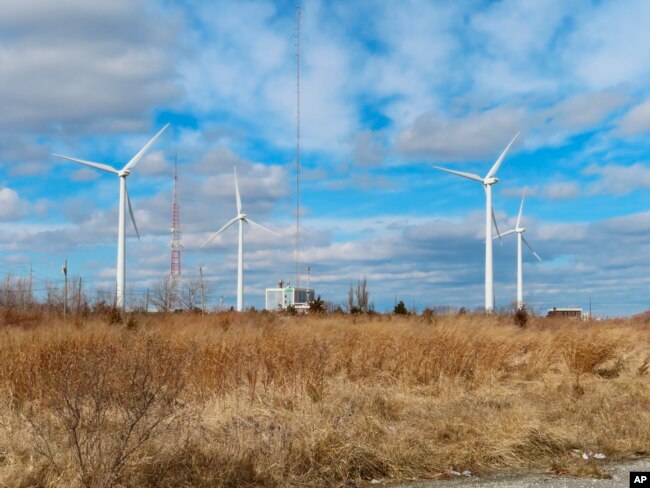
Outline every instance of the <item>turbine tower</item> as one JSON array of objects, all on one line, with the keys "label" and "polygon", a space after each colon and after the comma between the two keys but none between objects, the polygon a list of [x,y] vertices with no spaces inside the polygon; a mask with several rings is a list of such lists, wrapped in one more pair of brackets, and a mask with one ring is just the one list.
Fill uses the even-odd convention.
[{"label": "turbine tower", "polygon": [[93,162],[56,154],[52,154],[52,156],[68,160],[104,171],[110,173],[118,175],[120,180],[118,220],[117,270],[116,281],[116,306],[121,309],[125,309],[125,302],[124,298],[125,290],[125,216],[126,206],[128,205],[129,214],[138,238],[140,238],[127,189],[126,180],[130,173],[145,154],[167,128],[170,124],[166,124],[120,171],[106,164]]},{"label": "turbine tower", "polygon": [[510,234],[517,233],[517,309],[523,309],[523,292],[522,249],[522,241],[523,241],[535,257],[541,262],[542,260],[525,238],[523,235],[527,229],[520,226],[525,196],[524,192],[520,206],[519,212],[516,223],[515,228],[507,231],[500,235],[503,237]]},{"label": "turbine tower", "polygon": [[279,234],[265,226],[256,222],[249,218],[246,214],[242,212],[242,206],[238,182],[236,167],[234,167],[235,185],[237,216],[230,220],[207,241],[201,247],[203,248],[229,227],[237,221],[239,225],[238,264],[237,287],[237,311],[242,312],[244,307],[243,284],[243,241],[244,237],[243,230],[243,226],[244,222],[261,228],[278,236]]},{"label": "turbine tower", "polygon": [[486,196],[486,205],[485,228],[486,237],[485,262],[485,311],[489,314],[493,312],[494,308],[493,273],[492,230],[493,221],[499,236],[499,232],[492,206],[492,185],[496,184],[499,180],[495,176],[506,155],[515,141],[518,137],[520,133],[516,133],[513,138],[496,161],[484,178],[474,174],[458,171],[436,166],[434,168],[481,183],[484,187]]},{"label": "turbine tower", "polygon": [[170,271],[170,275],[172,282],[172,289],[176,291],[176,286],[181,277],[182,271],[181,251],[183,247],[182,242],[182,234],[180,224],[180,217],[178,195],[178,184],[177,159],[175,156],[174,177],[173,206],[172,207],[172,222],[171,231],[172,237],[171,248]]}]

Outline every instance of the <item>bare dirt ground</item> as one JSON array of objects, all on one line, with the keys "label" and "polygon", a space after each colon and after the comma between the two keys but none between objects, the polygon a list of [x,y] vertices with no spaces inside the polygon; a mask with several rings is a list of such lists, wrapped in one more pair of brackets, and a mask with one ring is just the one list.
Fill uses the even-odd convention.
[{"label": "bare dirt ground", "polygon": [[444,488],[467,487],[498,488],[532,488],[541,487],[564,488],[616,488],[629,486],[629,472],[634,471],[650,471],[650,459],[645,459],[613,463],[602,463],[602,470],[610,475],[612,479],[601,479],[579,478],[560,476],[520,469],[516,470],[510,470],[496,474],[484,476],[461,476],[448,479],[396,484],[389,484],[383,485],[392,488]]}]

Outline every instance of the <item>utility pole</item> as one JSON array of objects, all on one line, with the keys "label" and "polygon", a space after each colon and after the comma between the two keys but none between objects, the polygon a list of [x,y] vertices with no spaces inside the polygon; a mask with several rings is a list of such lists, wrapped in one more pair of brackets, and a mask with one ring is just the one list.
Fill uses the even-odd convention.
[{"label": "utility pole", "polygon": [[67,287],[68,289],[67,283],[68,269],[67,262],[67,258],[62,269],[62,271],[64,275],[64,298],[63,302],[64,308],[64,321],[68,320],[67,319]]},{"label": "utility pole", "polygon": [[145,312],[148,312],[149,306],[149,289],[148,287],[146,291]]},{"label": "utility pole", "polygon": [[205,314],[204,297],[204,283],[203,278],[202,267],[199,268],[200,273],[200,277],[201,297],[201,308],[202,314]]}]

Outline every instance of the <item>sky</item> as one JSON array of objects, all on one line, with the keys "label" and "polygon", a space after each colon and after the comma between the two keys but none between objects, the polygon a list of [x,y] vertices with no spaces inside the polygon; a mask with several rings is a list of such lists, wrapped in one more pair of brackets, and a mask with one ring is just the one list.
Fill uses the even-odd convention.
[{"label": "sky", "polygon": [[[527,239],[544,261],[540,262],[524,249],[524,300],[538,313],[556,307],[580,306],[600,316],[627,316],[650,308],[650,83],[650,3],[644,0],[372,1],[304,0],[301,5],[301,285],[309,278],[318,295],[335,304],[345,304],[348,287],[366,276],[371,300],[378,311],[391,311],[396,299],[417,310],[437,306],[479,308],[483,303],[484,243],[484,192],[477,183],[434,170],[433,164],[484,175],[517,131],[522,133],[499,170],[492,201],[501,232],[513,228],[523,192],[527,191],[523,217]],[[184,278],[196,278],[201,267],[208,283],[208,306],[235,305],[237,233],[233,227],[204,248],[200,245],[236,214],[233,169],[237,165],[244,210],[251,218],[278,231],[280,237],[249,226],[245,230],[245,305],[262,308],[265,289],[284,279],[295,283],[296,113],[296,1],[23,0],[0,0],[0,271],[5,276],[27,276],[31,264],[37,291],[62,280],[61,266],[67,258],[70,275],[81,276],[88,289],[115,289],[118,177],[49,156],[56,152],[121,168],[166,122],[172,125],[127,178],[141,240],[127,226],[127,288],[137,296],[159,283],[169,271],[174,158],[178,159]],[[516,296],[516,240],[510,235],[494,247],[496,307],[509,307]]]}]

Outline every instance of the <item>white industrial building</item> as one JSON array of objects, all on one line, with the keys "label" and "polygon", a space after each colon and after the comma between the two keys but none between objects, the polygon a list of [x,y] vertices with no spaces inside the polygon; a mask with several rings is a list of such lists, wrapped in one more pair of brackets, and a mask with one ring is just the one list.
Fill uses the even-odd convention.
[{"label": "white industrial building", "polygon": [[300,288],[292,287],[290,283],[285,288],[284,283],[281,279],[276,288],[267,288],[265,292],[266,301],[265,302],[265,309],[269,311],[281,311],[290,306],[294,306],[298,312],[305,312],[309,310],[309,306],[314,300],[315,294],[313,288]]}]

